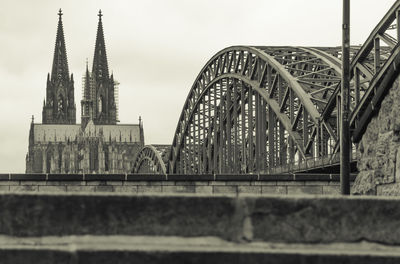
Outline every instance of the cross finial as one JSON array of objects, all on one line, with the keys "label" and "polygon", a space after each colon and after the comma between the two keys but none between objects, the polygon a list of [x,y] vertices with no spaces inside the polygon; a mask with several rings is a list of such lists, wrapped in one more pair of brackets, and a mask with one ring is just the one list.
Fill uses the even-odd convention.
[{"label": "cross finial", "polygon": [[63,14],[61,8],[60,8],[58,13],[59,17],[60,20],[61,18],[61,17]]},{"label": "cross finial", "polygon": [[98,15],[101,20],[102,15],[103,17],[102,12],[100,8],[99,13]]}]

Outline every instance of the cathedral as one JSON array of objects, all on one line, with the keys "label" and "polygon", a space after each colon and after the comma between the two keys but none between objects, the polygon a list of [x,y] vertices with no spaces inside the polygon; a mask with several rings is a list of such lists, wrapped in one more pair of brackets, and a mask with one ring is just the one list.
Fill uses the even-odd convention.
[{"label": "cathedral", "polygon": [[109,74],[102,20],[102,14],[99,10],[99,17],[92,70],[86,64],[86,71],[83,78],[83,93],[81,103],[81,124],[76,124],[76,106],[74,98],[74,81],[73,74],[69,74],[67,55],[62,20],[62,13],[60,8],[52,69],[47,76],[46,98],[43,103],[42,118],[42,124],[34,122],[33,117],[30,127],[28,152],[26,156],[26,173],[126,173],[131,172],[135,156],[144,145],[144,136],[142,123],[139,117],[139,124],[118,124],[118,96],[117,83],[114,79],[113,74]]}]

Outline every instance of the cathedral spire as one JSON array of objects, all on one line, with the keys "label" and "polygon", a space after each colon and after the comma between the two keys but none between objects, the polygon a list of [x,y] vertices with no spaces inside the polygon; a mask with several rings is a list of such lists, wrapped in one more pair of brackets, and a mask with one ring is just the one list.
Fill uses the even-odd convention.
[{"label": "cathedral spire", "polygon": [[63,13],[62,13],[61,9],[59,9],[58,16],[59,16],[55,46],[53,61],[51,76],[51,80],[53,81],[57,80],[68,79],[69,77],[69,73],[68,64],[64,34],[63,28],[62,17]]},{"label": "cathedral spire", "polygon": [[90,79],[90,75],[88,65],[88,61],[86,58],[86,66],[85,81],[84,96],[83,94],[85,100],[91,100],[91,90]]},{"label": "cathedral spire", "polygon": [[115,101],[115,93],[113,76],[109,75],[108,65],[104,37],[102,18],[102,13],[100,9],[98,16],[99,17],[96,40],[92,69],[91,78],[92,84],[91,97],[93,104],[93,120],[95,124],[117,124],[116,115],[117,111]]},{"label": "cathedral spire", "polygon": [[84,89],[83,90],[83,97],[81,101],[81,107],[82,111],[81,122],[82,128],[84,129],[89,121],[93,118],[93,93],[92,89],[90,71],[89,73],[88,59],[86,59],[86,70],[84,79],[85,81],[83,85]]},{"label": "cathedral spire", "polygon": [[94,74],[94,78],[98,79],[98,80],[109,77],[108,66],[106,51],[104,36],[102,21],[102,15],[103,17],[101,10],[99,10],[98,16],[99,18],[97,32],[95,48],[95,50],[92,68],[92,73]]},{"label": "cathedral spire", "polygon": [[46,96],[45,105],[43,106],[42,117],[42,122],[45,124],[76,124],[76,109],[74,101],[74,86],[73,75],[69,75],[68,63],[62,20],[62,13],[61,8],[58,13],[58,22],[56,39],[54,53],[51,75],[48,74],[47,79]]}]

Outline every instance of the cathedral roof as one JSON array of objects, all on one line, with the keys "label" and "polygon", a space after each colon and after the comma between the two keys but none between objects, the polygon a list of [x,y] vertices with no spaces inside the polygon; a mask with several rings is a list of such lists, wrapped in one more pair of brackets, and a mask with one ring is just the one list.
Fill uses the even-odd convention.
[{"label": "cathedral roof", "polygon": [[34,124],[33,127],[34,143],[64,142],[73,141],[80,137],[102,137],[104,142],[110,142],[110,140],[114,142],[121,143],[127,142],[128,143],[133,143],[140,142],[141,138],[140,124],[107,125],[94,125],[91,120],[92,124],[87,126],[83,132],[80,124],[73,125],[55,124]]}]

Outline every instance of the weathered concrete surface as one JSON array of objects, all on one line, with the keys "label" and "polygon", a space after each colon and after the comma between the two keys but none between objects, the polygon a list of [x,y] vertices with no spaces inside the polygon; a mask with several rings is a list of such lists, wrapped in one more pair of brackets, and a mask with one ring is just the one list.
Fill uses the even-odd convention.
[{"label": "weathered concrete surface", "polygon": [[[354,183],[352,190],[353,194],[390,195],[400,195],[400,190],[396,184],[400,182],[398,178],[396,179],[395,174],[399,172],[396,168],[396,164],[400,163],[399,155],[400,141],[400,86],[398,77],[393,84],[388,93],[382,102],[381,106],[377,115],[373,117],[364,134],[362,139],[359,144],[358,148],[359,158],[357,166],[360,171]],[[377,188],[384,188],[379,190]]]},{"label": "weathered concrete surface", "polygon": [[15,264],[31,262],[39,264],[44,263],[72,264],[79,263],[166,263],[288,263],[305,263],[309,264],[318,263],[330,264],[345,263],[398,263],[400,259],[400,247],[374,244],[366,242],[322,244],[315,245],[258,242],[244,243],[235,243],[226,241],[216,237],[197,237],[193,238],[169,237],[99,236],[77,236],[55,237],[17,238],[2,236],[0,240],[0,255],[1,263],[6,264],[10,263]]},{"label": "weathered concrete surface", "polygon": [[35,236],[98,235],[118,235],[141,236],[146,235],[191,237],[200,236],[214,236],[233,241],[258,241],[296,243],[323,243],[368,241],[385,244],[400,245],[400,199],[387,199],[380,197],[272,196],[235,196],[143,195],[78,194],[18,194],[2,193],[0,197],[0,234],[11,236],[29,237]]},{"label": "weathered concrete surface", "polygon": [[22,194],[2,194],[0,198],[0,234],[15,236],[35,236],[95,234],[162,235],[197,236],[203,235],[218,236],[226,236],[230,221],[235,212],[232,198],[224,197],[194,197],[130,195],[92,195],[88,194],[70,195],[42,194],[38,195]]},{"label": "weathered concrete surface", "polygon": [[313,243],[352,242],[364,240],[388,244],[400,244],[400,232],[397,230],[400,223],[400,205],[399,200],[389,200],[354,198],[308,198],[303,198],[281,199],[283,198],[248,199],[248,204],[254,237],[255,240],[280,242]]}]

